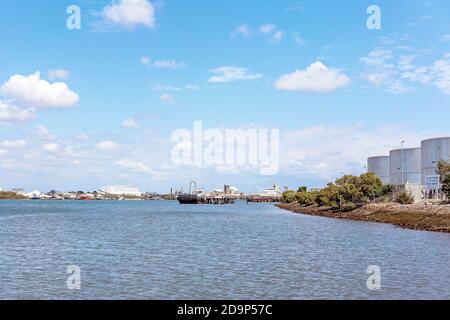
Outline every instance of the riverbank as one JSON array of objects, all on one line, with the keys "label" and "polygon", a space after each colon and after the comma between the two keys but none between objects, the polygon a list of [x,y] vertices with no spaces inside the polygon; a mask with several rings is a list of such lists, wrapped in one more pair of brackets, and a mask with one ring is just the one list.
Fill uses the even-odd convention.
[{"label": "riverbank", "polygon": [[394,203],[383,203],[381,204],[368,204],[360,208],[347,212],[341,212],[325,207],[319,207],[315,206],[309,207],[303,207],[298,204],[278,204],[277,207],[297,213],[315,216],[362,221],[392,224],[407,229],[440,232],[450,233],[450,204],[422,204],[402,205]]}]

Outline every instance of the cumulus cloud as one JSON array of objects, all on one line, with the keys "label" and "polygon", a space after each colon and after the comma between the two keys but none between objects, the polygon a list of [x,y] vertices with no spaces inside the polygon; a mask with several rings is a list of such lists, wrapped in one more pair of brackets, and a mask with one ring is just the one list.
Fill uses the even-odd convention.
[{"label": "cumulus cloud", "polygon": [[9,80],[4,83],[1,88],[2,93],[10,97],[19,103],[28,107],[32,107],[45,109],[60,108],[68,108],[74,106],[79,100],[79,95],[70,90],[66,84],[62,82],[51,83],[45,80],[41,79],[39,71],[34,74],[27,76],[17,74],[12,76]]},{"label": "cumulus cloud", "polygon": [[36,114],[34,108],[21,108],[9,102],[1,101],[0,99],[0,122],[17,122],[28,121],[35,118]]},{"label": "cumulus cloud", "polygon": [[156,8],[149,0],[120,0],[114,2],[103,9],[102,14],[106,22],[129,29],[134,29],[141,25],[147,28],[154,28],[156,21]]},{"label": "cumulus cloud", "polygon": [[135,119],[133,118],[128,118],[122,121],[122,127],[129,129],[136,128],[140,127],[139,126],[139,125]]},{"label": "cumulus cloud", "polygon": [[8,149],[20,149],[26,147],[26,141],[24,140],[2,140],[4,141],[0,141],[0,147]]},{"label": "cumulus cloud", "polygon": [[114,151],[120,149],[120,145],[115,142],[111,141],[102,141],[96,144],[96,148],[101,150],[108,151]]},{"label": "cumulus cloud", "polygon": [[66,80],[69,76],[70,75],[69,71],[62,69],[53,69],[48,72],[48,78],[51,80]]},{"label": "cumulus cloud", "polygon": [[347,86],[350,82],[349,77],[344,74],[338,69],[329,68],[321,62],[317,61],[304,70],[297,70],[292,73],[283,75],[276,81],[275,86],[278,90],[295,91],[327,92],[333,91],[339,88]]},{"label": "cumulus cloud", "polygon": [[249,69],[237,67],[229,66],[224,66],[210,70],[214,75],[209,78],[208,83],[223,83],[239,81],[246,80],[256,80],[262,78],[263,76],[262,74],[258,74],[252,73]]}]

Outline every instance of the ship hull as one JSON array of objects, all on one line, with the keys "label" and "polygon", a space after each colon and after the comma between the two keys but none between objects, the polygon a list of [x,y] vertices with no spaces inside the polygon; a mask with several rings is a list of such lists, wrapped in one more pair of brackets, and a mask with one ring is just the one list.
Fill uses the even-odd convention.
[{"label": "ship hull", "polygon": [[177,197],[177,201],[178,200],[180,204],[200,204],[200,201],[198,196],[194,195],[181,195]]}]

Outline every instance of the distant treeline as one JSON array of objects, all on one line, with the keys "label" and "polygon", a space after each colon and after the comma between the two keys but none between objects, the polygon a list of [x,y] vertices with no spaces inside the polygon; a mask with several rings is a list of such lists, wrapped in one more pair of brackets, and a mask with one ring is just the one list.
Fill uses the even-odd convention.
[{"label": "distant treeline", "polygon": [[21,195],[19,195],[13,192],[0,192],[0,200],[22,200],[29,199]]}]

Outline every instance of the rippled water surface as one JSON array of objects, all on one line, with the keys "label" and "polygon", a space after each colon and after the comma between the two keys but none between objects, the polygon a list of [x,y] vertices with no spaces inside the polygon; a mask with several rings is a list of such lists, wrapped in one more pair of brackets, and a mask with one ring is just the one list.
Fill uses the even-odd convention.
[{"label": "rippled water surface", "polygon": [[[338,220],[300,215],[281,210],[271,205],[239,203],[225,206],[183,206],[173,202],[51,202],[32,201],[24,202],[2,201],[0,205],[0,299],[241,299],[342,299],[347,298],[378,299],[450,299],[450,235],[435,233],[404,230],[388,225]],[[81,291],[67,290],[67,268],[70,264],[81,267]],[[381,290],[371,291],[366,287],[368,265],[378,265],[381,269]]]}]

